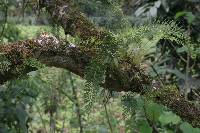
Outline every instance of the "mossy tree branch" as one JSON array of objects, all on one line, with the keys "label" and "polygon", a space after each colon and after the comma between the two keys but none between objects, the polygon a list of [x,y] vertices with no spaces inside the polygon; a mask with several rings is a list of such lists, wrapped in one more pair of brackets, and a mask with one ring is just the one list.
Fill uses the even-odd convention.
[{"label": "mossy tree branch", "polygon": [[183,95],[181,95],[176,86],[169,86],[167,87],[166,86],[159,88],[155,89],[151,89],[151,90],[146,92],[144,95],[147,99],[149,98],[157,103],[161,104],[166,106],[174,112],[184,120],[188,122],[195,127],[200,127],[200,121],[199,123],[200,117],[200,107],[199,105],[195,105],[194,103],[187,100],[185,98]]},{"label": "mossy tree branch", "polygon": [[[46,35],[42,35],[35,39],[23,41],[7,45],[1,45],[0,50],[1,55],[0,56],[4,56],[10,63],[9,68],[4,71],[1,70],[0,75],[0,82],[1,84],[6,81],[19,77],[29,72],[36,70],[38,68],[35,68],[26,64],[26,60],[30,58],[35,58],[48,66],[52,66],[66,69],[84,78],[85,69],[89,62],[92,58],[93,54],[85,52],[77,46],[71,45],[62,41],[59,41],[55,38],[51,36]],[[141,86],[145,85],[140,82],[132,80],[128,80],[124,85],[123,82],[129,78],[131,74],[134,74],[136,68],[127,62],[125,63],[122,62],[118,69],[110,70],[109,71],[109,67],[107,72],[109,76],[105,79],[107,80],[102,84],[103,87],[108,88],[115,91],[130,91],[139,93],[147,97],[149,97],[156,102],[165,105],[171,109],[185,120],[192,124],[194,127],[200,126],[200,107],[195,106],[195,104],[188,101],[184,99],[185,98],[172,88],[164,89],[160,88],[154,89],[147,91],[143,87],[139,87],[140,84]],[[122,66],[125,65],[126,67]]]},{"label": "mossy tree branch", "polygon": [[[30,58],[36,58],[41,62],[49,66],[53,66],[66,69],[84,78],[86,67],[90,61],[96,54],[89,50],[86,51],[78,46],[71,45],[68,43],[61,41],[54,37],[49,35],[42,35],[37,38],[32,40],[28,40],[7,45],[0,45],[0,52],[3,57],[9,62],[8,68],[3,71],[0,71],[0,83],[16,78],[31,71],[38,69],[27,64],[26,65],[26,60]],[[151,86],[151,81],[142,71],[139,67],[133,64],[126,60],[121,60],[118,67],[113,68],[112,66],[106,68],[106,77],[105,81],[101,85],[104,87],[114,91],[129,91],[136,92],[149,97],[156,102],[167,106],[184,119],[196,127],[200,126],[200,107],[195,106],[194,104],[190,102],[185,100],[178,92],[171,91],[171,89],[163,89],[161,88],[153,89],[147,92],[143,86]],[[44,5],[53,17],[56,23],[60,24],[64,29],[66,33],[73,36],[77,36],[84,40],[92,38],[99,40],[105,40],[106,36],[110,35],[104,30],[97,28],[91,23],[87,19],[84,15],[74,8],[71,8],[71,5],[68,0],[67,1],[61,0],[54,1],[48,0],[48,3],[43,2],[43,7]]]},{"label": "mossy tree branch", "polygon": [[89,58],[89,56],[82,52],[80,49],[73,46],[66,42],[60,41],[56,38],[53,36],[45,34],[46,35],[42,34],[42,35],[35,39],[22,41],[11,44],[5,45],[0,45],[0,56],[4,58],[8,63],[7,68],[3,67],[4,69],[0,71],[0,84],[4,83],[6,81],[11,80],[11,79],[20,77],[25,74],[34,70],[37,70],[37,68],[30,65],[27,62],[28,59],[33,58],[37,59],[48,66],[53,66],[67,69],[83,77],[84,72],[83,72],[85,67],[88,62]]},{"label": "mossy tree branch", "polygon": [[85,40],[87,40],[91,38],[99,39],[103,39],[106,35],[108,35],[106,31],[105,30],[95,26],[92,22],[88,21],[87,17],[76,8],[73,4],[73,0],[48,0],[48,2],[45,0],[40,0],[40,7],[44,7],[47,10],[54,21],[56,23],[63,27],[64,30],[66,34],[69,34],[73,36],[77,36],[82,39]]},{"label": "mossy tree branch", "polygon": [[[139,68],[135,66],[131,63],[126,61],[121,61],[120,63],[121,65],[117,68],[108,68],[107,72],[109,73],[106,77],[107,83],[106,88],[116,88],[113,90],[124,91],[132,91],[141,93],[145,95],[149,95],[149,93],[152,93],[151,98],[152,96],[153,100],[166,106],[170,108],[180,116],[189,122],[194,126],[200,126],[200,108],[195,106],[194,104],[189,102],[184,99],[182,95],[179,94],[179,92],[170,89],[170,88],[162,90],[161,88],[155,90],[151,90],[151,92],[147,91],[144,93],[145,91],[143,87],[139,87],[147,84],[151,82]],[[70,0],[58,0],[55,4],[55,0],[49,0],[52,2],[47,3],[43,2],[44,4],[43,6],[47,8],[48,12],[52,15],[55,21],[62,26],[67,34],[74,35],[78,36],[83,39],[89,39],[92,37],[103,40],[106,38],[104,37],[110,35],[104,30],[97,28],[91,23],[88,20],[83,14],[73,7]],[[141,80],[139,82],[136,77],[135,79],[129,75],[139,75]],[[119,83],[121,83],[120,85],[119,87]]]}]

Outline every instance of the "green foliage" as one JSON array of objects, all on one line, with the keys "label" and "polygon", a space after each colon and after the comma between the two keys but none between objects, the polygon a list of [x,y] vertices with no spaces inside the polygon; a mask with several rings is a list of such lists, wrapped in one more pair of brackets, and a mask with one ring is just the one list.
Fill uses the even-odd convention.
[{"label": "green foliage", "polygon": [[27,123],[29,120],[30,119],[28,114],[27,111],[27,107],[30,106],[28,107],[32,106],[33,102],[33,97],[34,99],[37,95],[36,86],[34,86],[31,83],[24,80],[20,80],[22,81],[14,81],[10,82],[6,85],[5,86],[1,86],[0,97],[0,122],[0,132],[21,132],[26,133],[28,132],[28,128]]},{"label": "green foliage", "polygon": [[161,116],[160,114],[159,120],[160,122],[163,126],[172,124],[175,125],[179,124],[181,121],[180,117],[179,117],[171,112],[164,112]]},{"label": "green foliage", "polygon": [[116,31],[125,27],[130,26],[126,18],[123,13],[122,9],[121,8],[123,1],[124,0],[76,0],[75,3],[78,4],[82,11],[89,15],[91,20],[95,23],[100,26],[102,26],[112,31]]},{"label": "green foliage", "polygon": [[196,128],[193,128],[189,123],[185,122],[180,125],[180,130],[184,133],[190,133],[188,132],[193,133],[199,133],[200,131],[200,129]]},{"label": "green foliage", "polygon": [[100,84],[104,81],[105,77],[105,66],[98,60],[93,59],[93,62],[92,60],[87,68],[87,71],[85,77],[87,81],[86,84],[84,91],[84,101],[86,105],[85,104],[85,108],[88,112],[92,107],[93,103],[96,102],[97,96],[100,91],[101,87],[100,89]]},{"label": "green foliage", "polygon": [[119,37],[121,44],[120,50],[122,50],[123,55],[125,52],[125,57],[127,57],[131,58],[132,62],[136,64],[140,64],[145,58],[148,55],[156,52],[156,47],[159,42],[164,39],[169,40],[174,43],[175,42],[178,44],[180,44],[182,48],[185,48],[186,52],[190,52],[194,57],[196,56],[193,49],[195,45],[192,43],[190,38],[183,29],[179,28],[173,21],[171,22],[155,22],[154,24],[150,24],[133,28],[134,29],[127,29],[119,33]]},{"label": "green foliage", "polygon": [[190,124],[183,122],[180,117],[170,111],[163,106],[159,105],[140,96],[132,93],[128,93],[124,95],[123,95],[121,99],[122,107],[123,107],[123,111],[126,117],[126,127],[127,125],[126,131],[131,133],[134,132],[138,132],[138,131],[143,133],[149,132],[149,133],[153,131],[153,130],[157,130],[159,132],[166,132],[170,131],[171,132],[175,132],[180,130],[184,132],[188,132],[189,130],[192,132],[196,132],[200,129],[191,128],[193,127]]},{"label": "green foliage", "polygon": [[28,132],[28,128],[27,130],[26,124],[28,120],[28,113],[23,109],[25,108],[21,105],[17,105],[16,110],[17,117],[19,120],[20,127],[22,131],[22,132],[27,133]]},{"label": "green foliage", "polygon": [[11,63],[9,61],[3,54],[2,56],[0,52],[0,73],[2,73],[8,71],[10,68]]},{"label": "green foliage", "polygon": [[[146,22],[152,22],[152,20],[157,19],[161,21],[170,20],[175,20],[177,25],[183,29],[185,29],[185,33],[191,38],[190,41],[185,41],[186,46],[181,46],[175,42],[170,42],[166,40],[161,40],[157,45],[156,50],[150,57],[150,61],[147,63],[154,68],[149,68],[150,72],[149,73],[155,78],[161,77],[159,78],[165,79],[164,81],[169,84],[172,83],[177,83],[181,91],[185,89],[183,84],[189,83],[189,89],[199,89],[195,82],[197,78],[192,77],[198,77],[199,70],[199,66],[197,66],[199,58],[199,51],[198,51],[200,44],[198,40],[200,36],[199,32],[200,20],[199,22],[200,17],[198,8],[196,8],[200,1],[196,0],[183,0],[180,4],[179,0],[170,1],[172,0],[157,0],[153,1],[149,0],[143,0],[133,4],[135,8],[127,8],[127,10],[132,10],[131,15],[134,15],[133,21],[133,25],[140,25]],[[151,11],[157,13],[152,17]],[[189,68],[186,70],[187,61],[189,64]],[[156,3],[160,3],[157,8]],[[186,76],[190,81],[186,81]],[[188,71],[188,77],[185,75]],[[187,59],[187,55],[191,58]]]},{"label": "green foliage", "polygon": [[142,98],[138,95],[130,94],[128,92],[128,94],[122,97],[122,105],[124,110],[127,117],[126,123],[127,129],[126,127],[126,132],[130,133],[133,132],[138,132],[136,131],[148,133],[152,132],[152,129],[149,124],[146,118],[146,115],[144,109],[144,104],[145,104]]},{"label": "green foliage", "polygon": [[[132,29],[128,29],[123,32],[120,33],[116,36],[110,37],[112,38],[107,38],[95,46],[99,49],[98,50],[97,57],[96,58],[92,60],[87,69],[86,74],[86,80],[89,82],[90,88],[94,87],[92,88],[94,89],[87,89],[86,93],[91,95],[91,97],[88,95],[87,99],[90,101],[89,99],[95,100],[94,99],[95,95],[94,93],[98,94],[97,93],[96,88],[99,84],[103,83],[105,76],[107,66],[112,66],[113,64],[117,64],[116,61],[117,60],[121,58],[130,58],[133,64],[135,64],[140,65],[144,60],[146,56],[156,51],[156,46],[159,42],[159,41],[163,39],[170,40],[171,42],[175,42],[179,44],[186,49],[189,54],[189,52],[191,53],[193,48],[192,45],[190,37],[186,34],[184,30],[180,29],[174,22],[168,22],[169,24],[168,25],[167,22],[152,24],[144,26],[140,26]],[[115,37],[118,39],[113,39],[113,37]],[[92,92],[89,94],[89,90]]]},{"label": "green foliage", "polygon": [[[95,46],[97,49],[97,56],[92,60],[87,68],[86,75],[87,85],[84,96],[87,109],[92,108],[92,104],[95,102],[98,95],[100,91],[99,85],[103,83],[105,79],[106,67],[112,66],[113,68],[118,67],[116,62],[119,62],[120,59],[130,59],[133,64],[139,65],[145,61],[147,56],[156,53],[157,45],[161,40],[165,40],[169,41],[173,43],[177,43],[182,48],[184,48],[186,53],[190,53],[195,58],[195,54],[194,50],[195,45],[192,43],[191,39],[184,30],[178,27],[175,22],[155,22],[154,24],[150,24],[129,29],[122,30],[116,35],[112,35],[107,38],[101,42],[96,44]],[[147,123],[148,126],[148,119],[154,123],[159,123],[159,116],[163,113],[163,109],[161,109],[159,105],[153,103],[149,103],[146,105],[144,105],[147,110],[144,110],[141,106],[139,109],[139,116],[143,116],[142,119],[142,123]],[[133,113],[135,109],[136,103],[133,96],[129,95],[123,98],[123,107],[125,111],[125,115],[129,111]],[[135,121],[136,125],[139,126],[141,121]],[[131,116],[131,118],[138,119],[134,117],[136,117]],[[146,114],[143,113],[146,112]]]},{"label": "green foliage", "polygon": [[17,26],[12,23],[7,23],[7,21],[4,25],[4,27],[0,26],[0,30],[2,31],[2,34],[0,34],[1,35],[0,38],[0,43],[5,42],[5,43],[9,42],[13,42],[17,40],[20,40],[21,39],[19,35],[20,33],[20,32]]},{"label": "green foliage", "polygon": [[45,65],[41,63],[36,59],[32,58],[30,58],[26,60],[25,63],[25,64],[34,68],[36,68],[40,69],[45,67]]},{"label": "green foliage", "polygon": [[132,93],[129,93],[123,96],[122,97],[121,102],[122,100],[122,105],[124,110],[123,111],[125,115],[129,115],[127,114],[132,113],[130,115],[135,112],[135,110],[137,105],[137,101],[134,97],[136,96]]},{"label": "green foliage", "polygon": [[149,103],[149,101],[145,101],[144,104],[144,110],[146,114],[147,119],[148,119],[153,122],[157,122],[158,121],[160,116],[163,112],[163,110],[162,106],[159,105],[155,103],[150,101]]},{"label": "green foliage", "polygon": [[195,18],[195,16],[191,13],[193,12],[189,12],[183,11],[181,12],[177,12],[175,16],[175,19],[177,19],[181,17],[185,17],[186,21],[187,19],[188,24],[192,24],[194,22]]},{"label": "green foliage", "polygon": [[[99,86],[105,82],[106,70],[110,65],[113,68],[118,67],[118,61],[124,58],[129,58],[133,64],[139,65],[148,59],[146,57],[151,57],[157,53],[162,53],[157,51],[159,44],[163,44],[163,40],[177,45],[176,53],[181,54],[190,54],[194,60],[200,56],[199,43],[194,43],[187,33],[182,29],[178,27],[176,23],[172,21],[168,22],[156,22],[154,23],[132,28],[128,22],[121,9],[121,1],[111,0],[89,0],[79,1],[78,2],[83,5],[80,7],[90,15],[96,15],[97,18],[90,18],[100,25],[115,32],[114,34],[110,33],[104,40],[97,42],[94,47],[98,54],[92,60],[87,67],[87,70],[85,74],[86,82],[86,86],[84,89],[84,108],[91,111],[91,108],[97,104],[98,98],[105,100],[106,92]],[[75,108],[69,113],[65,113],[64,111],[69,111],[68,107],[72,108],[73,104],[67,103],[68,99],[74,99],[71,95],[72,91],[70,89],[71,87],[68,83],[68,77],[66,71],[55,69],[46,68],[38,72],[32,72],[28,74],[33,77],[31,79],[8,82],[7,85],[1,86],[0,96],[0,132],[27,132],[30,119],[28,111],[33,110],[32,118],[36,118],[41,119],[38,121],[43,121],[41,116],[38,118],[38,113],[34,113],[34,109],[45,117],[44,124],[48,119],[48,114],[53,114],[53,119],[56,120],[56,125],[57,131],[61,131],[62,127],[62,118],[67,118],[70,122],[64,125],[69,125],[73,128],[77,128],[78,122],[73,115],[72,111],[76,112]],[[126,124],[127,132],[140,132],[148,133],[152,132],[156,129],[160,132],[175,132],[180,130],[183,132],[199,132],[199,129],[194,129],[187,123],[183,123],[179,117],[164,107],[150,101],[148,101],[140,96],[132,93],[122,96],[122,106],[127,119]],[[48,27],[14,25],[10,23],[5,23],[5,33],[0,37],[2,42],[12,42],[19,39],[33,38],[40,32],[55,30]],[[108,132],[104,122],[105,115],[100,114],[101,105],[97,105],[100,107],[91,113],[95,114],[93,118],[99,118],[90,121],[90,124],[86,125],[86,132],[96,132],[97,130],[100,132]],[[160,7],[165,6],[163,1],[159,4],[160,0],[157,0],[140,9],[139,14],[147,9],[154,18],[156,16]],[[184,17],[190,25],[193,25],[197,17],[190,12],[183,11],[176,14],[177,19]],[[9,61],[4,57],[0,55],[0,72],[8,70],[10,65]],[[28,65],[39,68],[45,68],[36,59],[30,59],[25,62]],[[165,60],[156,65],[159,73],[163,73],[163,65],[168,58],[165,59]],[[117,105],[112,106],[113,114],[119,111],[116,107]],[[33,104],[33,98],[36,99],[36,96],[38,102]],[[80,89],[82,89],[82,83],[76,83],[80,85]],[[109,101],[110,95],[109,95],[105,102]],[[97,126],[90,126],[97,122]],[[196,69],[194,73],[198,73],[198,69]],[[170,9],[165,7],[166,11]],[[102,20],[104,16],[106,20]],[[64,32],[60,33],[64,36]],[[39,105],[39,109],[35,107]],[[2,29],[0,26],[0,32]],[[78,92],[82,94],[82,91]],[[87,116],[85,119],[89,119]],[[36,120],[36,122],[41,123]]]},{"label": "green foliage", "polygon": [[93,58],[89,64],[86,69],[85,78],[87,80],[86,87],[84,95],[86,104],[87,106],[91,107],[95,100],[97,96],[98,92],[100,92],[100,84],[104,83],[105,81],[105,75],[107,67],[110,66],[117,65],[116,60],[116,54],[118,46],[116,41],[112,34],[110,34],[106,36],[103,41],[96,44],[95,46],[97,50],[97,56]]}]

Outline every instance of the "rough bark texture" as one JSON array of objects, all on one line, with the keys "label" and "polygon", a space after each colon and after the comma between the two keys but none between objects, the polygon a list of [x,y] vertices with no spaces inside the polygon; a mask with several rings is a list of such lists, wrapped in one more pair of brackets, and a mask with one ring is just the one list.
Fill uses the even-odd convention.
[{"label": "rough bark texture", "polygon": [[107,35],[107,32],[100,28],[97,28],[94,24],[89,21],[88,20],[86,16],[82,13],[75,7],[74,8],[73,1],[71,0],[48,0],[48,2],[45,1],[47,0],[40,0],[42,4],[39,6],[44,7],[45,7],[52,17],[52,18],[55,22],[56,23],[63,27],[66,34],[71,34],[69,35],[75,36],[75,35],[85,40],[88,40],[89,38],[102,39]]},{"label": "rough bark texture", "polygon": [[[87,17],[82,13],[73,5],[73,1],[69,0],[48,0],[48,2],[45,2],[45,0],[41,0],[42,5],[40,6],[45,7],[50,14],[55,22],[56,23],[63,27],[64,30],[66,34],[70,34],[72,36],[77,36],[84,41],[87,40],[87,44],[83,44],[89,53],[93,53],[94,58],[95,54],[93,49],[95,44],[101,42],[102,44],[105,43],[109,45],[110,40],[114,39],[113,37],[109,32],[104,29],[97,27],[87,19]],[[107,68],[107,70],[106,83],[102,85],[106,88],[110,88],[111,90],[118,91],[129,91],[140,92],[143,87],[143,86],[151,84],[150,83],[148,76],[144,74],[142,70],[138,67],[130,63],[129,61],[125,60],[120,60],[118,68],[110,68],[112,67]]]},{"label": "rough bark texture", "polygon": [[166,106],[169,108],[184,120],[189,122],[190,123],[195,127],[200,127],[200,121],[199,123],[200,117],[200,106],[193,103],[187,100],[185,100],[184,96],[180,94],[176,87],[174,86],[170,86],[172,87],[164,87],[156,89],[153,89],[149,92],[145,93],[146,98],[151,97],[150,99],[155,101],[156,102]]},{"label": "rough bark texture", "polygon": [[[56,38],[46,35],[42,35],[36,39],[23,41],[12,44],[6,45],[1,45],[0,50],[1,56],[5,56],[10,63],[9,68],[4,71],[0,73],[0,82],[1,84],[6,81],[19,77],[24,74],[32,71],[37,69],[26,64],[25,61],[29,58],[35,58],[45,64],[49,66],[53,66],[67,69],[80,76],[84,78],[85,68],[89,62],[93,55],[84,51],[79,48],[69,44],[70,43],[65,43],[61,41],[55,40]],[[136,81],[130,80],[124,84],[120,84],[130,77],[130,73],[134,72],[136,69],[129,64],[126,64],[127,67],[117,68],[120,70],[107,70],[112,76],[105,79],[110,82],[105,82],[102,86],[118,91],[130,91],[137,92],[151,98],[156,102],[165,105],[171,109],[185,120],[189,122],[196,127],[200,126],[199,124],[200,118],[200,108],[194,105],[195,104],[185,100],[183,96],[182,96],[172,88],[166,89],[158,89],[150,91],[145,92],[144,88],[140,87],[137,88],[137,84],[138,85],[145,85],[140,83],[140,84]],[[132,88],[134,85],[137,89]]]},{"label": "rough bark texture", "polygon": [[[49,66],[53,66],[67,69],[80,76],[84,77],[86,67],[90,61],[95,55],[90,48],[87,50],[81,48],[59,40],[56,38],[47,34],[42,34],[37,38],[32,40],[28,40],[7,45],[0,45],[0,56],[4,57],[9,63],[8,68],[3,71],[0,71],[0,84],[24,74],[37,69],[37,68],[31,66],[26,64],[26,60],[30,58],[35,58],[45,64]],[[200,126],[200,107],[195,106],[194,103],[187,101],[177,92],[170,89],[155,89],[150,91],[146,91],[144,86],[150,86],[151,83],[148,77],[142,71],[142,70],[133,64],[125,60],[121,60],[118,67],[115,68],[111,67],[106,68],[106,79],[102,86],[110,89],[116,91],[128,91],[137,92],[150,98],[154,100],[158,103],[165,105],[171,109],[185,120],[192,124],[195,128]],[[64,29],[66,34],[69,34],[73,36],[77,36],[84,40],[88,40],[92,38],[105,41],[107,36],[110,34],[104,30],[97,28],[91,23],[86,19],[86,17],[77,10],[71,7],[69,0],[58,0],[56,1],[52,0],[48,0],[48,4],[43,0],[42,2],[42,6],[46,7],[49,12],[52,16],[55,22],[61,25]]]},{"label": "rough bark texture", "polygon": [[37,69],[37,68],[31,66],[26,63],[26,60],[30,58],[34,58],[47,65],[48,66],[53,66],[67,69],[83,77],[84,73],[84,69],[87,64],[88,63],[90,58],[87,54],[83,53],[80,49],[68,43],[60,41],[53,36],[52,36],[45,34],[46,35],[41,35],[37,38],[36,39],[17,42],[12,44],[4,45],[0,45],[0,56],[4,56],[5,59],[9,61],[9,65],[8,68],[3,71],[0,72],[0,84],[11,79],[20,77],[20,76]]}]

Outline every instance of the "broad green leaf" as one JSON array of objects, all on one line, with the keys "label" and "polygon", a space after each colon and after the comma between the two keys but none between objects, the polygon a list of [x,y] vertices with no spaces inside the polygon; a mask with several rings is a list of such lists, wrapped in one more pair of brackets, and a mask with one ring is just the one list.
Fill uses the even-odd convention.
[{"label": "broad green leaf", "polygon": [[27,113],[23,108],[21,104],[20,104],[18,105],[17,105],[16,109],[16,113],[19,120],[20,126],[23,132],[24,133],[28,133],[28,129],[27,129],[26,125],[28,118],[28,114]]},{"label": "broad green leaf", "polygon": [[146,121],[140,121],[138,124],[140,133],[152,133],[152,129]]},{"label": "broad green leaf", "polygon": [[175,16],[175,19],[177,19],[181,17],[185,17],[185,18],[188,22],[189,24],[193,24],[192,23],[195,19],[196,18],[193,14],[192,12],[180,11],[182,12],[177,12]]},{"label": "broad green leaf", "polygon": [[200,129],[198,128],[193,128],[189,123],[185,122],[180,125],[180,130],[184,133],[200,133]]},{"label": "broad green leaf", "polygon": [[151,102],[150,102],[145,106],[146,110],[146,113],[148,117],[150,120],[155,122],[159,120],[160,115],[162,114],[163,110],[162,106],[159,105],[155,103]]},{"label": "broad green leaf", "polygon": [[187,20],[189,24],[193,24],[192,23],[195,19],[196,18],[193,14],[192,12],[187,12],[186,17]]},{"label": "broad green leaf", "polygon": [[182,48],[178,48],[176,49],[177,53],[181,53],[186,52],[188,51],[186,47],[180,47]]},{"label": "broad green leaf", "polygon": [[174,114],[170,111],[171,112],[165,112],[162,114],[161,115],[159,118],[159,120],[163,126],[164,125],[171,124],[171,123],[173,124],[177,124],[181,122],[181,121],[180,117]]},{"label": "broad green leaf", "polygon": [[188,12],[182,11],[178,12],[177,12],[174,18],[177,19],[183,16],[186,16],[184,15]]}]

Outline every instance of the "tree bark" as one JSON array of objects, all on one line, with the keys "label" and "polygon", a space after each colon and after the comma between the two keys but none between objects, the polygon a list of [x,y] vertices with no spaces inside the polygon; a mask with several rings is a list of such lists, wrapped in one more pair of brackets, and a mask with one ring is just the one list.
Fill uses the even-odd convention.
[{"label": "tree bark", "polygon": [[[45,64],[48,66],[52,66],[66,69],[84,78],[85,69],[89,62],[92,58],[93,54],[88,53],[77,46],[67,43],[60,41],[54,37],[49,35],[42,35],[35,39],[17,42],[12,44],[4,45],[0,45],[0,56],[4,56],[10,64],[6,70],[2,71],[1,69],[0,76],[0,82],[1,84],[9,80],[20,77],[25,74],[32,71],[37,70],[37,68],[28,65],[26,62],[27,59],[32,58],[38,59],[40,62]],[[147,91],[142,87],[137,87],[140,85],[142,86],[146,84],[139,83],[139,85],[137,81],[132,80],[123,84],[119,84],[129,77],[130,73],[134,74],[135,70],[135,67],[131,67],[131,65],[126,62],[129,67],[123,68],[125,67],[119,67],[118,70],[108,70],[109,75],[110,75],[102,85],[104,87],[116,91],[130,91],[139,93],[156,102],[164,105],[168,107],[178,115],[190,123],[195,127],[199,127],[200,125],[199,120],[200,122],[200,108],[193,103],[185,100],[183,96],[179,94],[179,92],[173,88],[162,88],[152,89]]]},{"label": "tree bark", "polygon": [[[0,57],[7,61],[7,64],[0,64],[0,66],[5,65],[6,69],[2,69],[0,72],[0,84],[12,79],[20,77],[25,74],[32,71],[37,70],[37,68],[26,63],[27,59],[34,58],[47,65],[66,69],[84,78],[86,67],[91,60],[91,59],[95,57],[95,54],[91,48],[86,45],[85,46],[87,49],[62,41],[58,39],[53,36],[46,34],[41,34],[38,38],[31,40],[22,41],[7,45],[0,45]],[[183,96],[179,94],[179,92],[173,88],[156,88],[152,87],[150,78],[146,75],[144,73],[142,69],[126,60],[120,60],[119,66],[114,68],[111,66],[106,68],[106,75],[105,82],[101,82],[101,86],[107,89],[114,91],[130,91],[139,93],[156,102],[164,105],[168,107],[182,118],[190,123],[195,127],[200,127],[200,107],[196,106],[195,104],[185,100]],[[89,40],[92,38],[97,41],[105,41],[110,34],[106,31],[102,29],[95,27],[92,23],[88,21],[86,17],[75,8],[71,4],[69,0],[59,0],[55,1],[49,0],[47,4],[44,0],[40,2],[47,9],[52,16],[55,22],[61,25],[64,29],[66,34],[69,34],[73,36],[77,36],[83,40]],[[148,92],[145,87],[147,85],[150,89]]]}]

